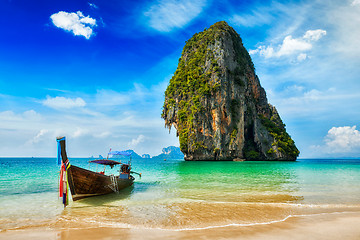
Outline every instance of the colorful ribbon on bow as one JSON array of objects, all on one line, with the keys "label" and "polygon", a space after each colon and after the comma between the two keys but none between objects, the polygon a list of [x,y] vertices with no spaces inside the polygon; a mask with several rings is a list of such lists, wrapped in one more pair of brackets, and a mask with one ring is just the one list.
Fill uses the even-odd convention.
[{"label": "colorful ribbon on bow", "polygon": [[69,201],[69,196],[68,191],[69,187],[68,182],[67,171],[70,166],[70,164],[67,160],[65,164],[63,163],[62,162],[60,172],[59,191],[59,197],[62,197],[63,199],[63,203],[65,207],[68,205]]},{"label": "colorful ribbon on bow", "polygon": [[60,141],[65,141],[65,136],[64,138],[58,139],[57,138],[58,146],[58,157],[57,155],[58,165],[62,164],[61,165],[60,171],[59,186],[59,197],[62,197],[63,199],[63,203],[65,207],[68,205],[69,201],[69,196],[68,191],[69,187],[68,183],[67,170],[69,169],[70,165],[70,164],[67,158],[64,164],[64,161],[61,161],[61,150]]}]

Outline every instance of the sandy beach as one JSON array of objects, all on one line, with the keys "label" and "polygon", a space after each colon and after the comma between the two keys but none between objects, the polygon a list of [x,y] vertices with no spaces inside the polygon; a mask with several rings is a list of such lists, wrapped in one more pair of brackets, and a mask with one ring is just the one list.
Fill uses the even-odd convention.
[{"label": "sandy beach", "polygon": [[356,212],[350,212],[346,213],[335,213],[317,214],[309,216],[299,216],[289,217],[283,221],[275,222],[271,223],[246,226],[236,226],[212,227],[187,230],[181,229],[170,230],[166,229],[114,228],[115,227],[81,228],[53,229],[45,227],[37,228],[29,228],[14,230],[10,230],[0,233],[0,239],[251,239],[313,239],[334,239],[351,240],[360,239],[360,213]]}]

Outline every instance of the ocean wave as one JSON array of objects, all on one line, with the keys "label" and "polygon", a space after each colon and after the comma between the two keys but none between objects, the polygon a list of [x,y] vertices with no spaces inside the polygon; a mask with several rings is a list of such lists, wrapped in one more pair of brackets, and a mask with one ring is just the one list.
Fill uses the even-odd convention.
[{"label": "ocean wave", "polygon": [[[291,218],[308,217],[320,216],[325,215],[333,215],[350,214],[354,214],[354,213],[358,214],[360,212],[354,211],[343,211],[339,212],[322,213],[302,214],[291,214],[280,219],[276,220],[266,221],[262,222],[242,223],[232,223],[226,224],[214,225],[199,227],[172,228],[147,226],[143,224],[139,225],[135,224],[124,223],[103,221],[104,220],[88,219],[81,219],[81,220],[85,227],[83,228],[102,227],[116,228],[131,229],[143,229],[150,230],[173,231],[177,232],[186,231],[195,231],[213,229],[219,228],[234,227],[248,227],[262,225],[267,225],[279,223],[284,222]],[[75,223],[79,221],[79,219],[68,219],[69,222],[73,222]],[[77,227],[75,226],[70,229],[84,229],[81,227]]]},{"label": "ocean wave", "polygon": [[[245,227],[261,225],[267,225],[284,222],[290,218],[303,217],[308,217],[324,215],[337,214],[341,214],[358,213],[356,212],[333,212],[331,213],[321,213],[309,214],[305,214],[289,215],[282,219],[269,221],[265,222],[247,223],[233,223],[221,225],[208,226],[204,227],[187,228],[177,229],[172,230],[174,231],[192,231],[203,230],[219,228],[234,227]],[[169,229],[162,229],[165,230],[171,230]]]}]

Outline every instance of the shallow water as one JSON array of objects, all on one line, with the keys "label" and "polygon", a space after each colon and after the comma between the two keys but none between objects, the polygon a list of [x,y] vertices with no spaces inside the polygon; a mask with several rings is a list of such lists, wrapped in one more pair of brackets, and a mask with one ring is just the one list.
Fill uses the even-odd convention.
[{"label": "shallow water", "polygon": [[[180,160],[133,160],[133,171],[142,172],[142,179],[137,176],[133,186],[121,192],[72,202],[64,209],[57,195],[59,169],[54,158],[0,158],[0,168],[2,173],[0,177],[0,230],[39,227],[45,227],[57,229],[68,228],[107,227],[165,229],[203,229],[221,226],[245,226],[283,221],[290,216],[333,213],[338,212],[360,212],[360,160],[352,159],[348,160],[336,159],[327,160],[309,159],[292,162],[187,162]],[[88,159],[70,159],[71,164],[88,168]]]}]

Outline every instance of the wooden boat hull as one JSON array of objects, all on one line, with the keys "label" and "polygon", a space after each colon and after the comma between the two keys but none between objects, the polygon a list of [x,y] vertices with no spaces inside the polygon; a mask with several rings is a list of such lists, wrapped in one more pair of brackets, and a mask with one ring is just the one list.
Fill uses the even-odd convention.
[{"label": "wooden boat hull", "polygon": [[89,197],[107,194],[122,190],[123,189],[132,185],[134,180],[134,179],[130,174],[128,178],[119,178],[119,176],[113,176],[113,177],[94,172],[86,169],[72,165],[67,169],[69,187],[72,195],[73,201]]}]

